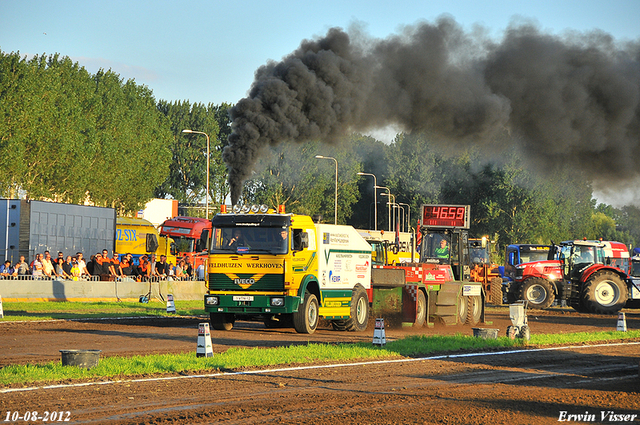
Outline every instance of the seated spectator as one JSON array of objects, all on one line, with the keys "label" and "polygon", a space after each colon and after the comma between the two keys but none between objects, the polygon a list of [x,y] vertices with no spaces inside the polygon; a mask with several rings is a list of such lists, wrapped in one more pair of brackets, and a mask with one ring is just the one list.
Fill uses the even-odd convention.
[{"label": "seated spectator", "polygon": [[0,278],[6,279],[14,275],[15,269],[11,265],[11,260],[7,260],[3,263],[5,264],[0,265]]},{"label": "seated spectator", "polygon": [[43,255],[41,254],[36,254],[36,257],[33,262],[32,271],[32,275],[34,279],[42,279],[44,275],[43,270],[43,262],[42,264]]},{"label": "seated spectator", "polygon": [[19,260],[16,264],[14,268],[15,269],[14,274],[16,276],[26,276],[30,274],[30,268],[28,264],[25,260],[25,259],[24,255],[21,255]]}]

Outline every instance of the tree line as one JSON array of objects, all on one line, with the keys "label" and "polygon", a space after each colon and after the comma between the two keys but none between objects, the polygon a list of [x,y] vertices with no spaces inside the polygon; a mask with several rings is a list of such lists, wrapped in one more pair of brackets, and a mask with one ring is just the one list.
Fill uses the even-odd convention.
[{"label": "tree line", "polygon": [[[0,51],[0,196],[15,198],[39,199],[113,207],[124,213],[139,210],[150,198],[175,198],[183,204],[202,204],[206,190],[207,140],[204,134],[183,132],[186,128],[209,135],[209,194],[212,207],[224,203],[228,196],[227,171],[221,155],[231,128],[228,112],[231,104],[209,104],[156,100],[150,88],[122,78],[109,69],[92,74],[65,56],[41,55],[28,58]],[[633,246],[640,242],[640,209],[630,206],[619,209],[595,202],[589,179],[578,170],[559,170],[542,175],[526,168],[518,152],[483,152],[481,147],[466,148],[442,147],[429,132],[410,134],[399,133],[390,145],[356,132],[333,146],[314,141],[302,144],[283,144],[265,149],[252,178],[243,186],[242,203],[286,204],[287,211],[310,215],[322,214],[328,223],[334,220],[335,162],[314,158],[318,155],[335,158],[338,163],[338,223],[363,228],[389,229],[388,198],[398,205],[394,210],[409,227],[415,228],[422,203],[471,204],[471,233],[475,236],[487,235],[501,243],[548,243],[577,238],[617,240]],[[379,188],[374,194],[374,177]]]}]

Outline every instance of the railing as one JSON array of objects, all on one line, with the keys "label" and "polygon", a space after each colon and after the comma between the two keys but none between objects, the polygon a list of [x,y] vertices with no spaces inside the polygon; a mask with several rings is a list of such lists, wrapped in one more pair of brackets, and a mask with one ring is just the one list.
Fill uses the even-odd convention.
[{"label": "railing", "polygon": [[197,279],[197,276],[186,278],[178,278],[174,276],[154,276],[137,279],[136,276],[111,276],[108,278],[104,279],[99,276],[94,276],[88,277],[88,276],[69,279],[55,276],[53,277],[25,275],[19,275],[15,276],[0,276],[0,280],[32,281],[51,281],[55,280],[60,281],[80,281],[93,282],[106,281],[129,282],[147,282],[180,281],[198,281],[203,279]]}]

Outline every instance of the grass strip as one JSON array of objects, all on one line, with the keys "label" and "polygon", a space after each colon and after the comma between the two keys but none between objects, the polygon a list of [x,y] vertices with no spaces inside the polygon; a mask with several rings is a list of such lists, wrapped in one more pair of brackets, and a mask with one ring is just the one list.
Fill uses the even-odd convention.
[{"label": "grass strip", "polygon": [[640,330],[624,332],[613,331],[592,333],[533,335],[528,343],[520,339],[512,340],[506,337],[500,337],[496,339],[483,339],[465,335],[445,336],[413,336],[389,342],[383,347],[376,347],[369,343],[341,344],[312,344],[273,348],[232,348],[222,353],[217,353],[212,357],[197,357],[195,352],[173,354],[102,358],[97,366],[89,370],[73,366],[62,366],[61,361],[30,365],[11,365],[0,368],[0,385],[23,384],[104,378],[117,379],[143,375],[178,373],[209,373],[221,371],[311,363],[357,361],[420,356],[451,352],[467,352],[529,346],[577,344],[640,338]]},{"label": "grass strip", "polygon": [[186,316],[205,315],[203,300],[183,301],[175,301],[176,313],[166,313],[166,303],[154,300],[148,303],[130,302],[54,302],[3,302],[4,318],[0,318],[0,322],[45,320],[58,319],[89,319],[115,317],[133,317],[182,315]]}]

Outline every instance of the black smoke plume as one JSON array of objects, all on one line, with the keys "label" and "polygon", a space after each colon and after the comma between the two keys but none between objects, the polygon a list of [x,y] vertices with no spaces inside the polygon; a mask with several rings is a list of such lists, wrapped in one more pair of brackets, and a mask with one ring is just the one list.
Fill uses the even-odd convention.
[{"label": "black smoke plume", "polygon": [[626,180],[640,174],[640,42],[619,43],[600,31],[560,36],[543,33],[533,24],[512,25],[499,43],[483,38],[480,31],[467,35],[453,19],[444,17],[432,24],[422,23],[407,27],[400,33],[381,40],[368,37],[356,28],[348,32],[333,27],[323,38],[303,41],[298,49],[279,62],[270,62],[258,69],[248,96],[231,108],[232,132],[223,156],[228,168],[232,203],[240,198],[243,183],[249,176],[263,148],[286,141],[302,142],[312,140],[332,142],[351,131],[363,132],[393,124],[407,131],[429,130],[449,143],[480,144],[499,153],[505,139],[495,136],[506,129],[515,136],[509,143],[520,143],[524,156],[540,169],[567,166],[593,170],[594,181]]}]

